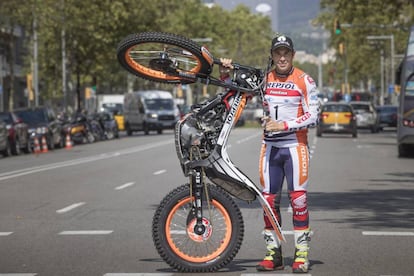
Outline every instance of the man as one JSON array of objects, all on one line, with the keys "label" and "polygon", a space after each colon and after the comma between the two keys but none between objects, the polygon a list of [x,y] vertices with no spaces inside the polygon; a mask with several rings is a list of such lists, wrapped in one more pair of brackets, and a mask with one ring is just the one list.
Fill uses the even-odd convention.
[{"label": "man", "polygon": [[[307,136],[307,128],[317,125],[318,109],[318,91],[315,83],[311,77],[298,68],[293,67],[293,60],[295,52],[292,40],[288,36],[279,35],[272,40],[271,49],[271,68],[267,76],[267,83],[264,93],[264,104],[267,114],[263,119],[264,133],[259,166],[261,183],[263,187],[262,193],[272,207],[281,225],[280,205],[282,186],[286,178],[288,194],[293,212],[292,217],[293,223],[295,248],[292,269],[293,273],[307,273],[309,268],[309,261],[308,257],[310,236],[309,219],[307,204],[307,189],[309,173],[309,154]],[[268,218],[264,215],[265,228],[263,232],[267,250],[265,258],[255,267],[260,271],[268,271],[284,269],[281,244],[274,231]],[[222,68],[232,68],[230,59],[222,59]],[[226,69],[219,72],[226,72]]]}]

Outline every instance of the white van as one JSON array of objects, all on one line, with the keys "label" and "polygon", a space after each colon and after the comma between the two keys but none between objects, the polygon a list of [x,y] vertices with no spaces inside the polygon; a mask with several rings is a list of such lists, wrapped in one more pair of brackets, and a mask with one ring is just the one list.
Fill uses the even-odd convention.
[{"label": "white van", "polygon": [[178,108],[175,103],[172,95],[169,91],[153,90],[148,90],[144,91],[137,91],[125,94],[124,103],[124,122],[127,135],[131,135],[135,131],[144,131],[145,134],[149,134],[149,131],[153,130],[161,134],[164,129],[173,129],[176,123],[180,118],[180,114]]}]

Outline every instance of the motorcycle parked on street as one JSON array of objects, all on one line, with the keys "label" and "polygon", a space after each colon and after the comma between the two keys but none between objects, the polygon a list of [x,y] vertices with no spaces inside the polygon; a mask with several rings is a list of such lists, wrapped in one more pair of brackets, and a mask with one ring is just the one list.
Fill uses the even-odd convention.
[{"label": "motorcycle parked on street", "polygon": [[270,219],[279,239],[285,240],[275,215],[259,188],[240,170],[232,162],[227,151],[227,145],[230,134],[240,117],[248,100],[254,96],[261,96],[266,82],[265,76],[267,71],[234,63],[233,82],[228,83],[212,76],[213,66],[222,64],[206,48],[187,38],[176,34],[153,32],[145,32],[128,36],[119,43],[117,51],[118,60],[125,69],[136,76],[153,81],[172,84],[188,84],[198,82],[223,87],[224,91],[205,101],[197,104],[175,125],[175,143],[176,151],[183,173],[188,179],[188,183],[179,186],[170,192],[163,198],[155,212],[152,223],[153,242],[160,256],[173,268],[181,272],[214,272],[228,264],[235,257],[241,246],[244,234],[244,224],[242,214],[232,196],[248,202],[258,199],[265,213]]}]

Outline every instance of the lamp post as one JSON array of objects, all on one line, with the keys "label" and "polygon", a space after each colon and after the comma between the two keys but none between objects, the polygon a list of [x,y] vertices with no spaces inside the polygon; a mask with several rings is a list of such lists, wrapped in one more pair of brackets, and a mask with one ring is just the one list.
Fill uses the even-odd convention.
[{"label": "lamp post", "polygon": [[[384,40],[389,39],[390,41],[391,52],[390,54],[391,76],[391,84],[394,85],[395,83],[394,63],[394,59],[395,55],[394,50],[395,52],[394,39],[394,35],[380,35],[376,36],[367,36],[366,38],[369,40]],[[383,99],[379,99],[382,101],[383,101]]]}]

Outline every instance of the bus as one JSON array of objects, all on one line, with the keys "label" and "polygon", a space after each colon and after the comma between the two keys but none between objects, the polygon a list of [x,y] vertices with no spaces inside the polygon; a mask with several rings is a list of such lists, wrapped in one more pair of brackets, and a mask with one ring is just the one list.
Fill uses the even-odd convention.
[{"label": "bus", "polygon": [[397,131],[398,155],[400,157],[407,157],[413,153],[414,143],[414,24],[411,28],[406,51],[404,58],[397,73],[397,82],[401,85],[399,101]]}]

